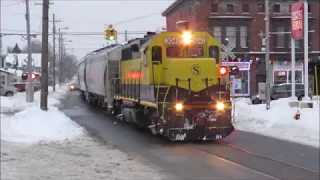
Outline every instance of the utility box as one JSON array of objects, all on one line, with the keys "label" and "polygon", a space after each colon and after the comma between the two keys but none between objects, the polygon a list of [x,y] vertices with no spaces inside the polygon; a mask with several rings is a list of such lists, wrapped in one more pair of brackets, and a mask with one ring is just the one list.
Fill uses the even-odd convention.
[{"label": "utility box", "polygon": [[266,83],[258,83],[258,91],[259,99],[262,100],[266,100],[266,94],[265,90],[266,86]]}]

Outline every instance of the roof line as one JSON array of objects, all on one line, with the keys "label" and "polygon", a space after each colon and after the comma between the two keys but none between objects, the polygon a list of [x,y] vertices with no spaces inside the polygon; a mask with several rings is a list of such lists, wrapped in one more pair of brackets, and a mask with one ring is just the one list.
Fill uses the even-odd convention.
[{"label": "roof line", "polygon": [[165,16],[169,13],[183,1],[184,0],[177,0],[169,6],[169,7],[160,15]]}]

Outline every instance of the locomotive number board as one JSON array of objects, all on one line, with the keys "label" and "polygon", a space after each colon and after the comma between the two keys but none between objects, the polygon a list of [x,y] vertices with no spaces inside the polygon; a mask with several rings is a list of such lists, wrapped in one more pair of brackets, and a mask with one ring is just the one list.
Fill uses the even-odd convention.
[{"label": "locomotive number board", "polygon": [[[167,37],[165,38],[164,39],[164,44],[182,44],[184,43],[183,38],[179,37]],[[192,38],[191,39],[191,43],[189,44],[204,44],[206,43],[206,39],[203,37],[194,37]]]}]

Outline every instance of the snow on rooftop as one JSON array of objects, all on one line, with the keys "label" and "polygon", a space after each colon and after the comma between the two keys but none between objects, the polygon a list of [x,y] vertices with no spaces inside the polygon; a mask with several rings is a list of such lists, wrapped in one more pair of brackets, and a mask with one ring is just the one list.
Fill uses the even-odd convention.
[{"label": "snow on rooftop", "polygon": [[277,100],[271,102],[271,109],[267,111],[265,105],[266,104],[252,105],[249,99],[242,98],[236,100],[235,107],[235,128],[239,130],[247,131],[272,137],[291,141],[312,146],[319,148],[319,104],[314,100],[314,108],[303,109],[299,109],[301,116],[301,120],[296,120],[293,118],[298,109],[289,107],[290,98],[285,98]]},{"label": "snow on rooftop", "polygon": [[[8,53],[5,59],[5,61],[14,65],[16,64],[16,60],[18,60],[18,67],[22,67],[27,65],[28,59],[28,54],[26,53],[17,54],[13,53]],[[35,67],[41,67],[41,53],[33,53],[31,57],[32,57],[33,61],[34,68]]]},{"label": "snow on rooftop", "polygon": [[10,70],[12,69],[8,69],[0,68],[0,71],[7,73],[13,74],[15,73]]},{"label": "snow on rooftop", "polygon": [[26,99],[26,93],[18,93],[11,97],[1,97],[1,113],[8,112],[18,112],[11,116],[1,116],[1,139],[6,141],[15,142],[32,143],[36,143],[40,141],[62,141],[66,139],[72,140],[72,139],[83,136],[85,133],[84,129],[78,125],[74,122],[57,108],[56,105],[60,104],[60,99],[64,97],[64,96],[68,90],[67,86],[61,88],[57,86],[57,91],[52,93],[52,88],[49,89],[48,105],[49,111],[44,111],[40,109],[39,101],[40,99],[40,93],[38,92],[35,93],[35,101],[32,103],[27,103],[25,99]]}]

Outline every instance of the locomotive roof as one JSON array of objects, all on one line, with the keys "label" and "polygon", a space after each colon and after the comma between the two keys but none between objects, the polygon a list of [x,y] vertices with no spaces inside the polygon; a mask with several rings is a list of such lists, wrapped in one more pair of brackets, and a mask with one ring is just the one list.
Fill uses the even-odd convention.
[{"label": "locomotive roof", "polygon": [[149,39],[142,45],[140,49],[145,49],[155,38],[159,35],[153,35],[147,38]]}]

